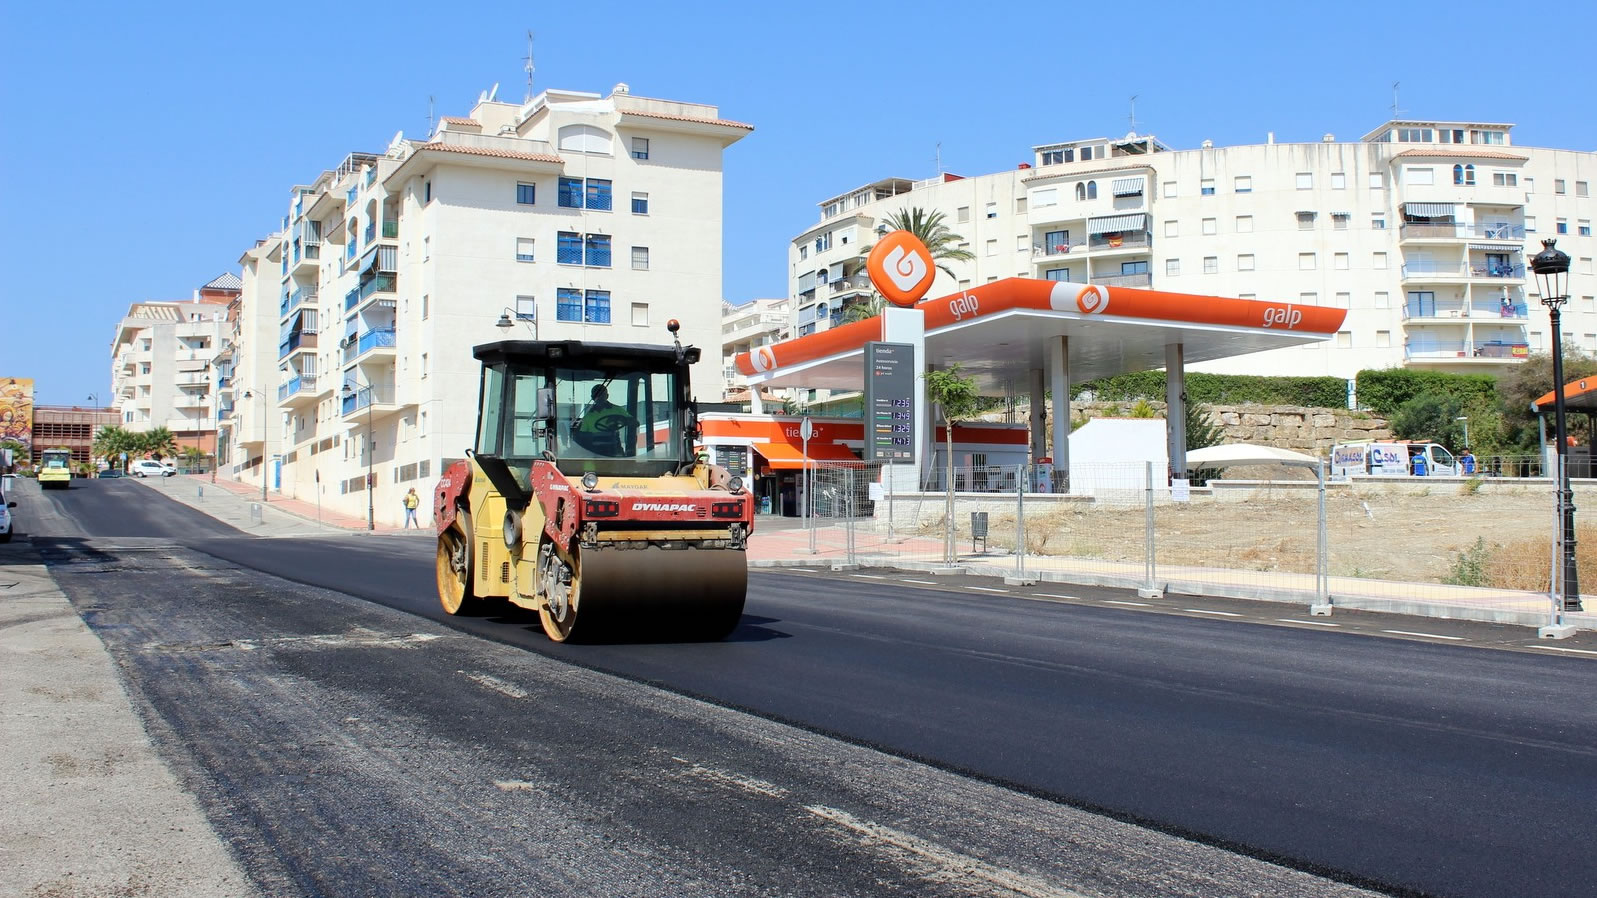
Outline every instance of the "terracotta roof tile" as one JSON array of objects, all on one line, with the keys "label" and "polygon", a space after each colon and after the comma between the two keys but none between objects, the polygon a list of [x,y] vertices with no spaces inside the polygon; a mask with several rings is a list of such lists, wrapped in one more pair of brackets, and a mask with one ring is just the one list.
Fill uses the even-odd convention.
[{"label": "terracotta roof tile", "polygon": [[1438,147],[1434,149],[1411,149],[1397,153],[1395,157],[1462,157],[1485,158],[1526,161],[1529,157],[1504,151],[1464,149],[1458,148]]},{"label": "terracotta roof tile", "polygon": [[436,141],[418,145],[418,150],[432,150],[484,156],[542,162],[563,163],[563,159],[559,156],[547,154],[523,153],[499,149],[443,144]]},{"label": "terracotta roof tile", "polygon": [[444,116],[440,118],[441,122],[452,124],[467,125],[481,127],[481,123],[474,119],[467,117]]},{"label": "terracotta roof tile", "polygon": [[637,111],[633,110],[620,110],[622,115],[654,118],[670,120],[723,126],[732,127],[753,131],[754,125],[730,120],[714,119]]}]

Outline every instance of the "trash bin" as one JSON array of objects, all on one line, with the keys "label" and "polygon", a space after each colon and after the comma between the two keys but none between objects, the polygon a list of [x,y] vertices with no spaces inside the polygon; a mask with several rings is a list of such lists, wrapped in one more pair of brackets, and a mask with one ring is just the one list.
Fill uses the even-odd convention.
[{"label": "trash bin", "polygon": [[971,530],[973,547],[972,551],[976,551],[976,544],[979,540],[985,552],[988,532],[988,512],[978,511],[971,513]]}]

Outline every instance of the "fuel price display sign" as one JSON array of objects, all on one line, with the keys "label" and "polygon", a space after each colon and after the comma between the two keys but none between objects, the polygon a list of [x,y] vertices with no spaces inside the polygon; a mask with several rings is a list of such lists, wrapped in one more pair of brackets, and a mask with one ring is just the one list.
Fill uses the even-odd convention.
[{"label": "fuel price display sign", "polygon": [[904,343],[869,342],[864,345],[865,420],[864,461],[913,464],[915,460],[915,427],[913,400],[916,387],[916,363],[913,344]]}]

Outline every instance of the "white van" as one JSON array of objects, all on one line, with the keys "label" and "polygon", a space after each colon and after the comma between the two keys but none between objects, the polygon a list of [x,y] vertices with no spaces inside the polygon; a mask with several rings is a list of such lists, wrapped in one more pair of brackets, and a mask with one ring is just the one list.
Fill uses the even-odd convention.
[{"label": "white van", "polygon": [[1392,441],[1338,444],[1332,448],[1331,477],[1345,479],[1350,476],[1455,476],[1458,471],[1458,462],[1446,448],[1434,442],[1403,442]]},{"label": "white van", "polygon": [[142,459],[129,462],[128,467],[128,473],[135,476],[142,477],[154,476],[163,477],[174,476],[176,472],[174,467],[163,462],[151,459]]}]

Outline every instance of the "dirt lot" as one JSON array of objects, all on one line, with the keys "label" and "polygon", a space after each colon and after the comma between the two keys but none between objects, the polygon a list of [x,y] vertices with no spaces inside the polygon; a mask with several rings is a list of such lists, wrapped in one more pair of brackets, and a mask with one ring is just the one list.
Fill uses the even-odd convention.
[{"label": "dirt lot", "polygon": [[[1471,484],[1452,481],[1331,489],[1326,500],[1330,575],[1546,590],[1550,565],[1554,498],[1544,486],[1471,489]],[[1155,543],[1158,562],[1310,574],[1314,570],[1317,511],[1314,490],[1264,488],[1247,501],[1218,501],[1198,496],[1192,503],[1160,506],[1155,509]],[[1062,555],[1139,563],[1144,559],[1145,509],[1084,505],[1027,516],[1027,550],[1033,554]],[[1597,527],[1580,528],[1577,537],[1583,582],[1597,576]],[[991,546],[1009,548],[1013,546],[1014,514],[991,515]],[[938,533],[941,522],[922,529]]]}]

